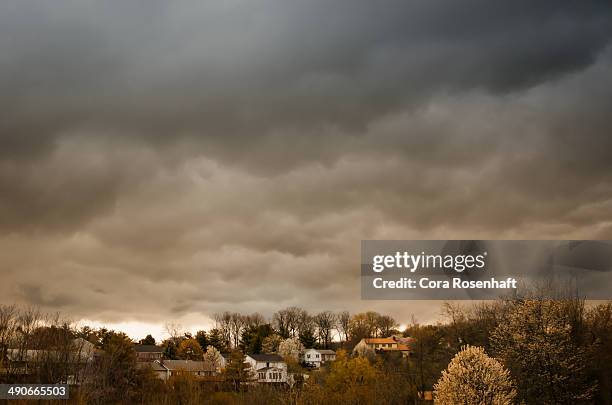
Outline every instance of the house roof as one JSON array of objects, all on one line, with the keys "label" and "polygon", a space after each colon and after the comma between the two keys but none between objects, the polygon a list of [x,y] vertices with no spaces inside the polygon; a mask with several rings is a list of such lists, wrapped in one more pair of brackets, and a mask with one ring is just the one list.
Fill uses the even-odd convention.
[{"label": "house roof", "polygon": [[305,352],[313,351],[322,354],[336,354],[335,351],[328,349],[322,349],[308,348],[310,349],[306,349]]},{"label": "house roof", "polygon": [[95,345],[87,340],[84,339],[79,337],[72,340],[72,343],[75,350],[93,350],[95,346]]},{"label": "house roof", "polygon": [[147,345],[135,344],[134,347],[135,351],[141,353],[163,353],[163,348],[159,346],[153,345]]},{"label": "house roof", "polygon": [[32,362],[55,361],[86,362],[91,359],[94,353],[93,349],[89,350],[68,350],[70,351],[58,350],[30,349],[24,350],[9,348],[6,351],[6,356],[8,360],[14,362],[19,361]]},{"label": "house roof", "polygon": [[182,360],[164,360],[161,364],[165,367],[170,370],[196,371],[212,371],[211,367],[202,361]]},{"label": "house roof", "polygon": [[386,338],[364,338],[365,342],[368,344],[381,344],[398,343],[392,337],[388,337]]},{"label": "house roof", "polygon": [[150,362],[139,362],[136,364],[138,368],[143,369],[147,368],[151,368],[154,371],[167,371],[167,368],[162,365],[157,361],[154,361]]},{"label": "house roof", "polygon": [[279,355],[275,354],[248,354],[247,356],[252,358],[253,359],[258,362],[284,362],[283,358]]}]

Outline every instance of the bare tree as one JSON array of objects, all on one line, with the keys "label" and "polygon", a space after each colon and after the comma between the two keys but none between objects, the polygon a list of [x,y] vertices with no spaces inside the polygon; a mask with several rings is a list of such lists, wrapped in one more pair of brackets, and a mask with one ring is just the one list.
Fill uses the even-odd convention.
[{"label": "bare tree", "polygon": [[0,305],[0,370],[5,370],[8,372],[10,369],[9,365],[4,363],[7,358],[7,352],[9,347],[9,343],[14,339],[17,327],[17,318],[18,314],[16,305]]},{"label": "bare tree", "polygon": [[231,343],[231,323],[232,313],[226,311],[222,313],[216,313],[214,316],[216,328],[220,331],[226,346],[230,347]]},{"label": "bare tree", "polygon": [[369,335],[375,337],[379,337],[380,335],[380,331],[378,327],[378,321],[380,317],[380,314],[374,311],[369,311],[365,313],[365,318],[367,326],[369,330]]},{"label": "bare tree", "polygon": [[350,331],[351,339],[357,341],[363,338],[370,337],[374,337],[378,335],[378,331],[377,320],[380,315],[376,312],[370,311],[363,313],[359,313],[352,316],[350,322]]},{"label": "bare tree", "polygon": [[336,316],[330,311],[324,311],[315,315],[313,318],[317,328],[317,332],[319,343],[326,348],[328,348],[330,344],[333,337],[333,330],[336,326]]},{"label": "bare tree", "polygon": [[279,311],[273,315],[273,325],[281,337],[285,338],[294,337],[298,337],[304,326],[304,322],[308,320],[308,314],[304,309],[293,306]]},{"label": "bare tree", "polygon": [[280,310],[273,315],[272,322],[273,326],[279,335],[280,336],[285,339],[289,337],[288,313],[289,312],[285,309]]},{"label": "bare tree", "polygon": [[27,371],[27,367],[31,360],[29,354],[35,353],[27,350],[32,348],[32,336],[35,330],[40,326],[41,320],[41,314],[38,308],[34,307],[28,307],[17,312],[16,327],[16,331],[13,343],[14,343],[14,348],[11,352],[11,360],[9,370],[9,374],[15,375],[14,374],[21,371],[20,369],[25,366]]},{"label": "bare tree", "polygon": [[245,328],[252,327],[252,328],[256,328],[263,325],[267,323],[265,318],[264,317],[264,316],[259,313],[252,313],[252,314],[244,316],[244,324]]},{"label": "bare tree", "polygon": [[28,348],[33,349],[27,353],[26,358],[31,361],[29,373],[38,383],[57,383],[77,379],[81,367],[86,364],[86,359],[82,357],[75,346],[75,332],[71,321],[62,318],[59,313],[41,316],[40,324],[31,333]]},{"label": "bare tree", "polygon": [[183,326],[178,323],[166,323],[165,326],[165,330],[171,340],[172,339],[176,344],[176,342],[182,335]]},{"label": "bare tree", "polygon": [[294,306],[287,308],[287,322],[290,336],[295,337],[299,336],[300,327],[300,323],[303,319],[303,313],[306,312],[302,309]]},{"label": "bare tree", "polygon": [[349,340],[350,324],[351,316],[349,312],[345,310],[337,314],[337,323],[336,327],[342,339],[342,335],[344,338],[345,343]]},{"label": "bare tree", "polygon": [[230,320],[230,329],[232,341],[232,345],[234,348],[238,347],[240,340],[241,334],[244,328],[245,324],[245,317],[239,313],[232,313]]},{"label": "bare tree", "polygon": [[380,333],[381,337],[387,337],[393,333],[399,325],[395,320],[395,319],[388,315],[380,315],[377,320],[377,328]]},{"label": "bare tree", "polygon": [[297,323],[296,328],[298,337],[306,333],[306,334],[311,333],[314,337],[314,331],[316,326],[314,322],[313,317],[305,310],[297,307]]}]

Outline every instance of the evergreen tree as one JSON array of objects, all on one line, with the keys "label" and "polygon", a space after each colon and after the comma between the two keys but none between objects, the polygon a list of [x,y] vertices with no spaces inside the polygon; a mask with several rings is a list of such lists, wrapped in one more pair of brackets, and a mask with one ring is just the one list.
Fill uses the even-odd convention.
[{"label": "evergreen tree", "polygon": [[156,343],[155,339],[151,336],[153,335],[148,334],[144,339],[141,339],[139,343],[142,345],[155,345]]},{"label": "evergreen tree", "polygon": [[207,331],[201,330],[196,333],[196,334],[195,338],[198,342],[201,348],[206,348],[210,343],[206,332]]},{"label": "evergreen tree", "polygon": [[226,383],[235,391],[239,391],[242,385],[242,383],[251,381],[253,378],[253,374],[249,363],[246,362],[244,353],[237,349],[231,352],[230,358],[224,373]]},{"label": "evergreen tree", "polygon": [[307,328],[302,331],[299,335],[299,339],[302,344],[305,348],[311,348],[315,347],[317,340],[313,329]]},{"label": "evergreen tree", "polygon": [[262,347],[264,339],[269,336],[273,334],[274,332],[270,325],[264,324],[265,325],[253,326],[248,326],[243,332],[241,336],[240,348],[246,353],[252,353],[256,354],[262,352]]},{"label": "evergreen tree", "polygon": [[172,360],[177,359],[178,351],[178,346],[175,342],[174,339],[167,339],[162,342],[163,354],[164,358]]},{"label": "evergreen tree", "polygon": [[221,352],[227,352],[228,348],[223,333],[220,329],[214,328],[209,331],[208,336],[208,344],[214,347]]}]

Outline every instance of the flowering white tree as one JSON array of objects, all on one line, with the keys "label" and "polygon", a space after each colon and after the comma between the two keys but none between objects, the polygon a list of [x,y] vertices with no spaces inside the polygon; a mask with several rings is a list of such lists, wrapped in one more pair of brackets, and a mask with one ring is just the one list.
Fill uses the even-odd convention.
[{"label": "flowering white tree", "polygon": [[500,405],[509,405],[515,402],[516,394],[509,371],[504,368],[502,364],[493,358],[489,357],[481,347],[465,346],[451,361],[434,387],[435,393],[435,403],[442,405],[467,404]]},{"label": "flowering white tree", "polygon": [[365,357],[371,360],[375,358],[375,351],[364,342],[362,341],[355,346],[353,350],[353,354],[358,356]]},{"label": "flowering white tree", "polygon": [[287,360],[287,359],[291,359],[295,361],[299,361],[300,356],[304,351],[304,347],[298,337],[284,339],[279,345],[278,350],[278,354]]},{"label": "flowering white tree", "polygon": [[594,385],[589,382],[586,365],[590,363],[586,349],[576,343],[574,336],[578,334],[579,326],[574,326],[576,313],[580,313],[583,303],[575,300],[555,300],[527,299],[514,306],[504,322],[500,323],[491,335],[493,352],[511,371],[516,383],[521,400],[528,404],[554,404],[565,403],[578,404],[583,403],[588,404],[593,402]]},{"label": "flowering white tree", "polygon": [[204,363],[208,365],[218,371],[222,368],[223,360],[221,353],[214,346],[208,345],[205,354],[204,352],[203,359]]}]

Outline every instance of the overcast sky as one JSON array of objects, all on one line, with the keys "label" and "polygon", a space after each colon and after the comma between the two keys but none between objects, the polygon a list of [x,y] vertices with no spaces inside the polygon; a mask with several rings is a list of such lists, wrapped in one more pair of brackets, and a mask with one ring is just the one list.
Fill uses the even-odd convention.
[{"label": "overcast sky", "polygon": [[88,321],[145,327],[179,320],[187,325],[205,324],[212,313],[224,310],[270,314],[294,304],[314,311],[371,309],[388,312],[405,324],[413,313],[420,322],[435,320],[440,311],[437,303],[360,301],[360,239],[490,238],[612,239],[612,5],[609,1],[361,0],[69,1],[1,1],[0,7],[0,303],[32,304]]}]

